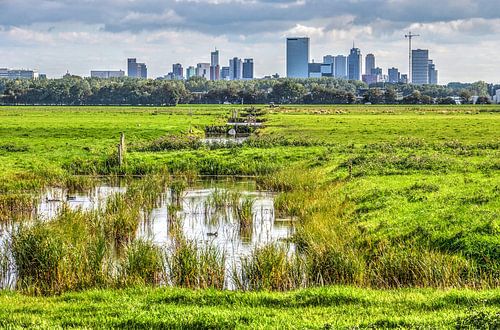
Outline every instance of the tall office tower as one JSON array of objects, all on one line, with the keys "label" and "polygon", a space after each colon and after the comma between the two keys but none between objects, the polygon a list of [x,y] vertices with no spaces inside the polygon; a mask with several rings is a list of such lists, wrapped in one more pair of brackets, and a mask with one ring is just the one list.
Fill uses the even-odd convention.
[{"label": "tall office tower", "polygon": [[331,76],[335,76],[335,57],[331,55],[327,55],[323,57],[323,64],[332,66],[331,67],[330,70]]},{"label": "tall office tower", "polygon": [[196,76],[196,70],[194,66],[189,66],[186,70],[186,79],[190,79],[192,77]]},{"label": "tall office tower", "polygon": [[347,79],[347,57],[342,55],[339,55],[335,57],[334,75],[337,78]]},{"label": "tall office tower", "polygon": [[292,78],[307,78],[309,74],[309,38],[304,37],[302,38],[287,38],[286,61],[286,65],[287,77]]},{"label": "tall office tower", "polygon": [[416,49],[418,50],[412,50],[412,73],[411,77],[412,79],[412,83],[417,85],[428,84],[429,82],[429,59],[428,50]]},{"label": "tall office tower", "polygon": [[388,69],[388,75],[389,83],[399,83],[401,79],[401,77],[400,73],[398,69],[393,67],[393,68]]},{"label": "tall office tower", "polygon": [[220,78],[220,69],[219,56],[219,52],[217,49],[213,52],[211,52],[211,56],[210,73],[210,80],[219,80]]},{"label": "tall office tower", "polygon": [[351,80],[361,80],[362,64],[362,57],[360,49],[353,47],[350,52],[350,54],[348,57],[348,79]]},{"label": "tall office tower", "polygon": [[180,80],[184,79],[184,77],[183,66],[179,63],[175,63],[177,64],[173,64],[172,69],[172,71],[174,79]]},{"label": "tall office tower", "polygon": [[196,69],[196,76],[206,78],[206,79],[210,78],[210,67],[211,67],[210,63],[198,63]]},{"label": "tall office tower", "polygon": [[375,56],[372,54],[367,54],[365,60],[365,74],[369,75],[372,74],[372,69],[375,69]]},{"label": "tall office tower", "polygon": [[223,66],[221,69],[221,79],[224,80],[230,80],[230,67],[228,66]]},{"label": "tall office tower", "polygon": [[233,80],[240,80],[242,77],[242,63],[241,59],[235,57],[229,61],[230,79]]},{"label": "tall office tower", "polygon": [[147,79],[148,76],[147,71],[147,67],[145,63],[137,63],[137,77],[143,79]]},{"label": "tall office tower", "polygon": [[438,83],[438,72],[434,63],[433,64],[433,60],[429,60],[428,63],[428,83],[430,84],[437,85]]},{"label": "tall office tower", "polygon": [[129,58],[128,61],[128,76],[131,77],[137,77],[137,63],[136,58]]},{"label": "tall office tower", "polygon": [[245,79],[254,79],[254,64],[253,59],[249,58],[250,59],[244,59],[243,66],[242,78]]},{"label": "tall office tower", "polygon": [[408,74],[401,74],[400,83],[408,84]]},{"label": "tall office tower", "polygon": [[137,63],[136,58],[129,58],[128,61],[128,76],[134,78],[140,78],[147,79],[147,67],[145,63]]}]

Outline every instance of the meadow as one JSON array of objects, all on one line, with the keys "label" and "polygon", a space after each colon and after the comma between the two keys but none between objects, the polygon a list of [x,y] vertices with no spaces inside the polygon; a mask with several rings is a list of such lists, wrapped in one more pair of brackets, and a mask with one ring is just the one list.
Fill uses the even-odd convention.
[{"label": "meadow", "polygon": [[[49,185],[75,189],[92,185],[96,177],[144,177],[127,195],[116,199],[103,214],[67,211],[53,222],[21,227],[14,238],[15,262],[26,270],[16,292],[5,292],[0,295],[4,326],[30,326],[42,320],[48,326],[92,327],[105,322],[112,327],[131,326],[157,327],[173,325],[187,311],[196,315],[183,324],[200,328],[281,326],[291,324],[298,308],[307,311],[296,327],[481,327],[480,319],[498,327],[500,302],[500,174],[500,106],[296,106],[268,107],[183,105],[175,107],[0,107],[0,221],[23,221],[17,214],[33,205],[30,193]],[[165,186],[180,193],[193,179],[204,177],[253,177],[260,189],[277,192],[275,203],[276,214],[296,221],[296,232],[290,240],[297,249],[293,256],[277,244],[255,250],[236,275],[238,292],[212,291],[222,288],[220,271],[220,257],[212,251],[199,251],[179,236],[176,255],[165,272],[161,252],[148,243],[133,239],[140,209],[154,204],[157,193]],[[264,126],[255,130],[244,143],[203,144],[207,127],[223,127],[236,110],[242,113],[257,113]],[[119,273],[107,271],[109,245],[125,250]],[[121,131],[125,134],[127,149],[123,166],[117,163],[117,146]],[[75,312],[90,300],[97,316],[76,317]],[[157,288],[167,277],[172,286],[203,291]],[[121,314],[115,310],[127,305],[129,312]],[[33,262],[42,260],[46,261],[33,271]],[[239,219],[246,219],[242,204]],[[217,307],[205,301],[221,301]]]}]

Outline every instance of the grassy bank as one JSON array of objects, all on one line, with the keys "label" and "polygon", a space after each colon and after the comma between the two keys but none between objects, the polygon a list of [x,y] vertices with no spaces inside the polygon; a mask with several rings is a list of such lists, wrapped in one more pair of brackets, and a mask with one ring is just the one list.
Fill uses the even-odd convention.
[{"label": "grassy bank", "polygon": [[263,292],[249,293],[210,291],[193,291],[178,289],[129,289],[121,291],[89,291],[82,293],[71,293],[49,298],[34,298],[6,292],[0,294],[0,326],[7,328],[21,328],[25,327],[46,328],[144,328],[152,329],[169,328],[308,328],[312,329],[339,328],[430,328],[489,329],[500,326],[500,310],[499,291],[470,291],[404,290],[384,291],[362,290],[345,286],[303,290],[284,294]]}]

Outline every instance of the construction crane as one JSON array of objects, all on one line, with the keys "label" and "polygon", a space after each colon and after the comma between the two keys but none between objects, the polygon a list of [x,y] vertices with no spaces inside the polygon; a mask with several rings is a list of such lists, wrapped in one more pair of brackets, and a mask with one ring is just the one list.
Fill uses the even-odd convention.
[{"label": "construction crane", "polygon": [[416,37],[417,37],[421,36],[417,34],[412,34],[411,30],[409,33],[405,35],[405,38],[407,38],[409,42],[409,63],[408,82],[406,83],[411,83],[412,79],[412,39]]}]

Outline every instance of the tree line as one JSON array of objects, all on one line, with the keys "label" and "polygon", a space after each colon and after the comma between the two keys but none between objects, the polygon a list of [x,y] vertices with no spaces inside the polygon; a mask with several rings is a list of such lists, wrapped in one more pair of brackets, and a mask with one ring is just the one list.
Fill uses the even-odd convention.
[{"label": "tree line", "polygon": [[459,95],[465,103],[470,102],[473,95],[487,96],[488,86],[482,82],[472,84],[453,86],[389,84],[368,86],[362,82],[331,78],[303,79],[264,79],[245,81],[210,81],[200,77],[194,77],[185,81],[155,80],[144,80],[128,78],[102,79],[70,76],[59,79],[17,80],[0,80],[0,103],[5,105],[24,104],[49,105],[171,105],[192,103],[207,104],[235,103],[254,104],[274,103],[283,104],[337,104],[370,103],[376,104],[419,103],[444,103],[454,101],[449,97]]}]

